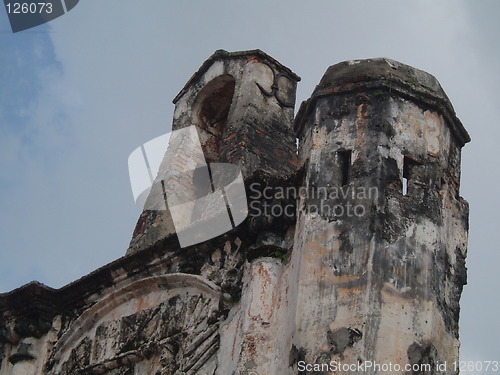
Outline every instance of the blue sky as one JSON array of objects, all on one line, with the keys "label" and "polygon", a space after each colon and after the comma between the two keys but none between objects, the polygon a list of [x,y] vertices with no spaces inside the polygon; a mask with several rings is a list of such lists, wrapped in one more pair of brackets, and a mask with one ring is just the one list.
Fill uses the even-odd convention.
[{"label": "blue sky", "polygon": [[343,1],[317,0],[307,1],[179,1],[85,0],[66,15],[38,28],[12,34],[4,11],[0,11],[0,213],[0,291],[8,291],[34,279],[53,287],[60,287],[123,255],[126,249],[139,212],[134,204],[128,178],[127,157],[137,146],[170,130],[173,107],[171,100],[207,57],[217,49],[238,50],[260,48],[291,68],[302,77],[298,91],[298,103],[308,97],[328,66],[343,60],[383,56],[398,60],[429,72],[439,79],[473,140],[464,148],[461,193],[471,204],[471,228],[468,259],[469,285],[465,288],[462,301],[461,329],[463,358],[499,360],[500,332],[497,318],[500,277],[496,267],[500,262],[498,219],[500,200],[496,190],[500,183],[499,169],[495,152],[500,134],[498,119],[500,76],[498,72],[500,24],[498,20],[500,4],[493,0],[477,1]]}]

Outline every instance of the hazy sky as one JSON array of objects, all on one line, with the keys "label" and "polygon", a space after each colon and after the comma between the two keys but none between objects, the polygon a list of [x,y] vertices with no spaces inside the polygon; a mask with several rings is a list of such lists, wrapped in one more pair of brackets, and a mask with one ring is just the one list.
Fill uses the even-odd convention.
[{"label": "hazy sky", "polygon": [[218,49],[233,51],[260,48],[302,76],[298,91],[298,104],[309,96],[328,66],[347,59],[378,57],[390,57],[424,70],[438,77],[473,140],[463,150],[461,194],[471,205],[469,253],[467,260],[469,282],[462,297],[461,329],[462,359],[500,360],[500,332],[498,318],[500,307],[500,232],[498,228],[500,169],[495,155],[500,136],[498,120],[500,77],[499,71],[500,1],[401,1],[290,1],[101,0],[83,0],[70,13],[46,25],[16,34],[11,33],[4,9],[0,10],[0,291],[8,291],[35,279],[53,287],[60,287],[123,255],[140,211],[134,206],[127,169],[127,156],[141,144],[170,130],[173,107],[171,100],[208,56]]}]

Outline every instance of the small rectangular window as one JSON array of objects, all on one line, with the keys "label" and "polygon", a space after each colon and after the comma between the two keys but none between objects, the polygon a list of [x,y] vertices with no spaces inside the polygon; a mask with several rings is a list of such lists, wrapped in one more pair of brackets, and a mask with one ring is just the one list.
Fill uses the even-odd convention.
[{"label": "small rectangular window", "polygon": [[406,156],[404,156],[403,167],[403,172],[402,191],[403,195],[408,195],[408,191],[410,179],[411,179],[412,168],[416,163],[416,161],[410,157]]},{"label": "small rectangular window", "polygon": [[407,195],[408,193],[408,178],[407,178],[403,176],[403,182],[402,191],[403,195]]},{"label": "small rectangular window", "polygon": [[350,151],[340,151],[337,153],[338,157],[339,168],[341,176],[340,181],[341,181],[341,185],[344,186],[348,184],[350,180],[351,176],[351,157],[352,151],[348,150]]}]

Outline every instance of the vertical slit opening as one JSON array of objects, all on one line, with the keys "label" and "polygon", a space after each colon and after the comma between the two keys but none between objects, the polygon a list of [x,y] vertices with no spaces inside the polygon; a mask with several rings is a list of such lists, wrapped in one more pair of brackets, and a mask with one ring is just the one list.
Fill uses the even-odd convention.
[{"label": "vertical slit opening", "polygon": [[403,172],[402,189],[402,193],[404,196],[408,195],[409,181],[410,183],[411,176],[411,172],[412,166],[416,163],[410,157],[406,156],[405,155],[403,162]]},{"label": "vertical slit opening", "polygon": [[349,151],[340,151],[336,154],[338,154],[338,159],[340,170],[341,177],[340,182],[341,180],[341,186],[344,186],[348,184],[350,180],[351,174],[351,157],[352,151],[348,150]]},{"label": "vertical slit opening", "polygon": [[408,193],[408,178],[404,177],[403,176],[403,181],[402,192],[405,197]]}]

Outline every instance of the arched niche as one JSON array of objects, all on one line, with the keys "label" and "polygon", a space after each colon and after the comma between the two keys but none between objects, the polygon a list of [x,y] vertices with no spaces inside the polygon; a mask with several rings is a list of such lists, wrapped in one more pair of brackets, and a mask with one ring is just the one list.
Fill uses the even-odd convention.
[{"label": "arched niche", "polygon": [[220,143],[224,129],[226,125],[234,94],[235,88],[235,80],[231,75],[225,74],[213,79],[204,86],[199,93],[195,101],[194,112],[194,117],[195,124],[200,130],[200,137],[205,156],[208,162],[214,162],[218,160],[219,156]]},{"label": "arched niche", "polygon": [[175,373],[196,374],[214,366],[219,345],[219,338],[216,321],[221,303],[221,292],[219,287],[200,276],[175,273],[142,279],[107,294],[78,317],[54,345],[47,368],[47,373],[55,375],[94,374],[110,374]]}]

